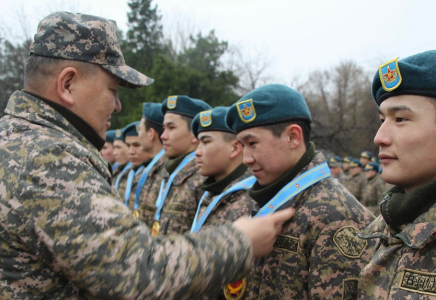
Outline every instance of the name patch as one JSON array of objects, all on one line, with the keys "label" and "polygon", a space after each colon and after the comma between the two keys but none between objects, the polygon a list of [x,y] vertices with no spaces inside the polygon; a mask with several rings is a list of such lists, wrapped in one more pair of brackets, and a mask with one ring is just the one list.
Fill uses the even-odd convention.
[{"label": "name patch", "polygon": [[358,283],[358,279],[356,278],[351,278],[349,279],[344,279],[343,282],[343,300],[350,300],[357,299]]},{"label": "name patch", "polygon": [[299,239],[291,236],[282,235],[278,235],[277,239],[274,245],[275,250],[276,249],[280,249],[291,252],[296,253],[298,253],[299,241]]},{"label": "name patch", "polygon": [[436,273],[431,273],[423,272],[407,269],[403,271],[402,281],[401,279],[400,289],[435,296],[436,294]]}]

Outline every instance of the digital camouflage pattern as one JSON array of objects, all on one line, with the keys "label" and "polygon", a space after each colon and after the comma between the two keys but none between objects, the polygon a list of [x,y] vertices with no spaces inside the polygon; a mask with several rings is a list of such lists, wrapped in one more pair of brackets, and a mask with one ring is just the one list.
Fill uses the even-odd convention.
[{"label": "digital camouflage pattern", "polygon": [[[164,235],[173,234],[179,234],[189,232],[196,213],[197,205],[204,191],[200,187],[201,183],[205,180],[205,177],[201,176],[198,170],[195,159],[186,164],[175,177],[166,199],[161,213],[160,224],[160,234]],[[170,175],[164,167],[162,175],[167,182]]]},{"label": "digital camouflage pattern", "polygon": [[378,173],[374,177],[368,180],[362,192],[361,203],[376,216],[380,215],[380,207],[379,203],[381,200],[381,195],[388,189],[387,185]]},{"label": "digital camouflage pattern", "polygon": [[248,271],[252,256],[250,242],[238,231],[227,225],[186,236],[152,238],[145,224],[133,217],[131,212],[120,202],[114,200],[117,194],[110,184],[111,176],[107,164],[97,149],[60,114],[41,100],[25,92],[17,91],[11,97],[5,110],[6,114],[0,121],[0,294],[3,299],[190,299],[218,286],[241,277]]},{"label": "digital camouflage pattern", "polygon": [[140,197],[139,218],[151,229],[155,220],[156,205],[156,201],[158,197],[160,187],[163,177],[164,167],[166,159],[165,155],[163,155],[150,170],[147,180],[144,185],[141,192]]},{"label": "digital camouflage pattern", "polygon": [[341,172],[338,177],[331,176],[332,178],[337,180],[337,181],[343,185],[345,184],[348,179],[348,176],[343,172]]},{"label": "digital camouflage pattern", "polygon": [[[129,171],[131,170],[133,166],[132,166],[125,171],[123,175],[119,174],[117,175],[119,176],[121,175],[121,180],[120,178],[119,183],[117,191],[119,195],[118,200],[122,202],[123,203],[125,203],[125,201],[124,197],[127,184],[127,179]],[[112,182],[112,184],[115,188],[115,182],[117,181],[118,177],[116,179],[115,176]]]},{"label": "digital camouflage pattern", "polygon": [[[357,233],[364,229],[373,219],[372,215],[340,184],[334,179],[329,177],[313,185],[287,202],[281,209],[288,207],[296,208],[295,215],[290,223],[286,223],[282,233],[278,238],[272,252],[264,258],[254,260],[249,280],[249,294],[247,299],[335,299],[339,300],[348,299],[357,299],[357,288],[360,270],[370,261],[373,247],[357,237]],[[325,162],[324,156],[318,151],[310,164],[302,169],[300,174],[312,168]]]},{"label": "digital camouflage pattern", "polygon": [[122,80],[121,85],[131,88],[150,85],[154,80],[126,65],[125,61],[118,42],[116,22],[96,16],[66,12],[56,12],[47,16],[39,23],[36,35],[30,49],[30,53],[34,55],[83,61],[98,64],[111,73]]},{"label": "digital camouflage pattern", "polygon": [[417,218],[414,222],[402,226],[400,232],[396,232],[386,223],[381,215],[360,234],[362,237],[377,241],[371,262],[362,270],[359,300],[373,299],[382,300],[386,299],[395,300],[432,300],[436,299],[436,249],[435,245],[436,237],[436,206],[432,206],[430,210]]},{"label": "digital camouflage pattern", "polygon": [[352,194],[358,201],[361,201],[362,197],[362,193],[365,186],[367,180],[363,171],[356,175],[352,175],[350,174],[344,182],[343,184]]}]

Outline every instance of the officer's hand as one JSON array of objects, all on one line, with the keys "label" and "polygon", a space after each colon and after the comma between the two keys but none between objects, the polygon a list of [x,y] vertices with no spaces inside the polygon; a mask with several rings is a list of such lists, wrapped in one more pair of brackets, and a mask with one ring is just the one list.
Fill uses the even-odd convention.
[{"label": "officer's hand", "polygon": [[269,216],[257,217],[249,219],[248,217],[242,217],[236,220],[233,224],[233,226],[244,233],[252,242],[253,253],[254,257],[261,257],[266,255],[271,252],[278,234],[281,233],[283,224],[294,216],[295,211],[291,208],[290,208],[276,212]]}]

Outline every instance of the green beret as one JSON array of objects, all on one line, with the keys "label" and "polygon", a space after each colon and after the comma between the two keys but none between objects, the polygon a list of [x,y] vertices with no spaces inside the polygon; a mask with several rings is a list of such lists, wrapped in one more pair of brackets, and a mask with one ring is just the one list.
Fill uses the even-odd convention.
[{"label": "green beret", "polygon": [[232,133],[232,131],[226,126],[225,121],[225,116],[229,108],[227,107],[216,107],[211,110],[203,111],[197,114],[194,118],[191,124],[191,130],[196,138],[198,138],[199,133],[205,131],[219,131]]},{"label": "green beret", "polygon": [[378,71],[375,75],[372,84],[372,96],[378,106],[386,99],[393,96],[404,95],[413,95],[426,96],[436,98],[436,50],[424,52],[399,60],[394,59],[380,66]]},{"label": "green beret", "polygon": [[134,122],[129,124],[124,128],[122,133],[123,139],[124,140],[125,140],[127,136],[138,136],[139,128],[140,121],[136,121]]},{"label": "green beret", "polygon": [[166,112],[171,113],[178,114],[189,117],[193,118],[199,112],[212,109],[212,107],[208,104],[202,100],[191,98],[189,96],[181,95],[175,96],[170,96],[163,101],[162,106],[162,113],[165,114]]},{"label": "green beret", "polygon": [[106,133],[106,142],[113,143],[115,136],[115,130],[108,130]]},{"label": "green beret", "polygon": [[363,170],[366,171],[374,170],[374,171],[378,172],[379,170],[379,165],[377,163],[371,162],[367,164]]},{"label": "green beret", "polygon": [[302,120],[311,122],[311,115],[305,100],[301,94],[294,90],[282,84],[269,84],[255,89],[244,96],[236,103],[232,105],[226,115],[226,124],[233,132],[237,133],[249,128],[268,125],[285,122]]},{"label": "green beret", "polygon": [[352,159],[349,164],[350,169],[351,168],[358,167],[362,167],[362,165],[360,161],[361,160],[356,159]]},{"label": "green beret", "polygon": [[118,36],[116,22],[96,16],[66,12],[54,12],[46,17],[39,23],[37,31],[34,37],[34,41],[31,45],[30,50],[31,55],[75,60],[97,64],[117,77],[122,80],[120,85],[130,88],[134,88],[151,84],[154,80],[126,65],[125,61],[117,40]]},{"label": "green beret", "polygon": [[369,151],[362,151],[360,155],[360,157],[366,158],[370,160],[371,160],[373,156],[371,152]]},{"label": "green beret", "polygon": [[328,161],[328,166],[334,168],[343,166],[342,165],[342,161],[343,161],[341,157],[337,156],[333,156],[335,157],[331,157]]},{"label": "green beret", "polygon": [[123,130],[124,128],[120,129],[116,129],[115,132],[114,140],[124,140],[123,135],[122,136]]},{"label": "green beret", "polygon": [[343,162],[348,163],[350,163],[353,159],[353,157],[349,156],[347,158],[346,156],[343,160]]},{"label": "green beret", "polygon": [[151,103],[145,102],[147,103],[143,103],[143,117],[144,117],[149,121],[158,125],[163,125],[163,121],[164,117],[161,109],[162,105],[161,103]]}]

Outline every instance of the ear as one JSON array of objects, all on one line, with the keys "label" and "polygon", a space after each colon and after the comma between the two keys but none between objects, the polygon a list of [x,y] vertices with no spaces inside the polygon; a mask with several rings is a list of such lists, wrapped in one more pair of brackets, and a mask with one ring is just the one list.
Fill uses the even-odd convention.
[{"label": "ear", "polygon": [[236,139],[231,142],[232,151],[231,149],[230,159],[231,158],[232,159],[236,157],[242,153],[242,146]]},{"label": "ear", "polygon": [[70,67],[65,67],[59,74],[57,78],[57,91],[58,95],[62,101],[66,106],[73,106],[75,103],[74,97],[72,92],[78,79],[78,72],[76,68]]},{"label": "ear", "polygon": [[191,139],[191,143],[193,144],[197,144],[200,142],[195,137],[192,131],[190,131]]},{"label": "ear", "polygon": [[288,144],[290,149],[294,149],[298,147],[303,141],[303,135],[302,130],[300,126],[295,124],[290,124],[285,130],[285,132]]}]

